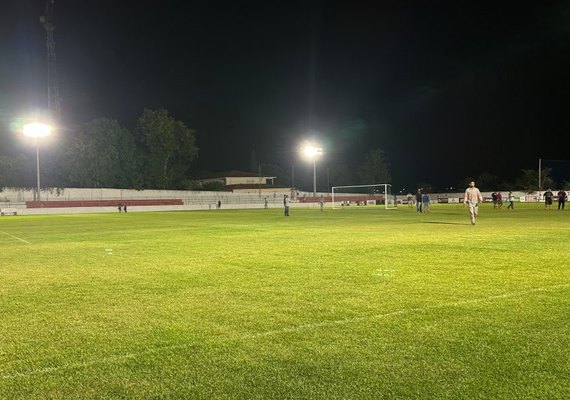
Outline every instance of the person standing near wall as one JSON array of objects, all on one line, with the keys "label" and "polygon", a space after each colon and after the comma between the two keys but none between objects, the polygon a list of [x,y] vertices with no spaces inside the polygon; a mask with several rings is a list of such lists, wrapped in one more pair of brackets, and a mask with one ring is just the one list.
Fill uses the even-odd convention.
[{"label": "person standing near wall", "polygon": [[502,209],[503,203],[503,199],[501,191],[496,193],[497,197],[497,203],[498,209]]},{"label": "person standing near wall", "polygon": [[430,212],[430,198],[428,194],[427,193],[423,193],[422,198],[422,211],[428,213]]},{"label": "person standing near wall", "polygon": [[553,200],[553,193],[550,188],[544,193],[545,205],[545,210],[550,209],[551,209],[552,204]]},{"label": "person standing near wall", "polygon": [[564,190],[560,190],[557,194],[558,198],[558,210],[564,210],[567,196],[566,192]]},{"label": "person standing near wall", "polygon": [[510,209],[514,209],[514,201],[515,199],[513,194],[511,190],[508,195],[508,198],[509,204],[507,208]]},{"label": "person standing near wall", "polygon": [[496,192],[494,192],[490,195],[492,196],[493,209],[496,209],[497,207],[497,201],[498,197]]},{"label": "person standing near wall", "polygon": [[415,196],[416,206],[416,211],[418,212],[422,212],[422,189],[420,188],[418,188]]},{"label": "person standing near wall", "polygon": [[289,196],[285,194],[284,197],[283,204],[284,202],[284,214],[285,216],[289,216],[290,201]]}]

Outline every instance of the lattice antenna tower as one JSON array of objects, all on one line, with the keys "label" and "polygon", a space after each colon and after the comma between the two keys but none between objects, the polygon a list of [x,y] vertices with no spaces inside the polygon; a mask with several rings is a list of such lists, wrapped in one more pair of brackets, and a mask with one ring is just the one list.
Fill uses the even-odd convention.
[{"label": "lattice antenna tower", "polygon": [[59,93],[57,74],[55,45],[54,34],[55,27],[53,18],[54,14],[54,6],[55,0],[46,0],[45,16],[40,16],[40,22],[45,29],[47,34],[46,42],[47,50],[47,78],[48,100],[48,109],[54,119],[60,120],[61,112],[61,103]]}]

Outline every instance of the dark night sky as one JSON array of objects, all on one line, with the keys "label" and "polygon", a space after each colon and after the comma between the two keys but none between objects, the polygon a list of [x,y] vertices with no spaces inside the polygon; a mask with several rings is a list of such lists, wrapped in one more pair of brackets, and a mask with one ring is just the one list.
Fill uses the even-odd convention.
[{"label": "dark night sky", "polygon": [[[55,18],[59,81],[65,120],[69,126],[99,117],[115,118],[131,129],[144,108],[164,108],[196,130],[200,153],[195,168],[213,170],[248,169],[253,149],[260,161],[303,170],[310,168],[294,152],[298,142],[308,135],[318,138],[326,150],[323,166],[343,161],[355,163],[369,149],[381,147],[390,161],[394,183],[404,186],[426,181],[441,186],[453,185],[463,178],[489,172],[511,180],[523,168],[535,168],[538,158],[569,159],[570,127],[570,1],[469,2],[465,1],[231,1],[103,1],[55,0]],[[0,135],[9,135],[9,121],[21,112],[46,106],[45,57],[45,34],[37,18],[43,14],[44,0],[0,0]]]}]

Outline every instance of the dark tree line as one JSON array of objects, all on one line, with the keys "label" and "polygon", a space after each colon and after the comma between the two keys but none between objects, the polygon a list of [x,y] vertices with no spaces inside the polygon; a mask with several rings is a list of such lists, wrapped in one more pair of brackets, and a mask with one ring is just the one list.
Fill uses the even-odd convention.
[{"label": "dark tree line", "polygon": [[[195,136],[196,131],[175,119],[164,109],[153,110],[145,109],[132,130],[123,127],[114,119],[100,118],[58,133],[58,146],[41,146],[42,187],[128,188],[145,189],[224,190],[223,184],[198,185],[192,178],[191,166],[198,153]],[[382,149],[372,149],[362,156],[357,166],[342,163],[319,165],[317,172],[317,191],[329,191],[332,186],[364,184],[391,183],[390,165]],[[34,187],[36,183],[35,166],[35,154],[31,152],[9,151],[5,143],[0,144],[0,187]],[[524,169],[516,180],[508,182],[490,173],[483,173],[476,177],[467,177],[454,188],[438,188],[442,191],[464,190],[470,180],[474,180],[482,191],[506,190],[520,190],[532,192],[538,189],[539,184],[536,170]],[[275,176],[277,186],[292,186],[306,190],[312,188],[312,176],[307,170],[295,176],[290,166],[283,167],[275,164],[261,163],[253,151],[250,158],[251,172],[260,173],[264,176]],[[555,182],[551,175],[551,169],[544,168],[541,177],[541,188],[570,187],[570,182]],[[439,190],[426,182],[417,184],[429,192]]]},{"label": "dark tree line", "polygon": [[[465,189],[470,181],[475,181],[477,186],[481,191],[514,190],[524,191],[530,193],[539,190],[539,183],[538,170],[534,169],[522,169],[520,174],[514,181],[507,181],[502,179],[498,176],[490,173],[483,173],[476,177],[468,177],[458,183],[457,186],[460,189]],[[558,182],[552,176],[552,168],[545,168],[541,170],[540,181],[540,190],[559,188],[563,189],[570,187],[570,182],[565,180]]]},{"label": "dark tree line", "polygon": [[[115,120],[104,118],[96,119],[62,133],[57,148],[42,148],[42,187],[130,188],[143,189],[184,189],[189,186],[190,166],[199,152],[194,139],[196,131],[186,126],[183,122],[176,120],[164,109],[153,110],[145,109],[133,131],[123,127]],[[35,164],[31,154],[4,155],[0,155],[0,187],[33,187],[35,183]]]}]

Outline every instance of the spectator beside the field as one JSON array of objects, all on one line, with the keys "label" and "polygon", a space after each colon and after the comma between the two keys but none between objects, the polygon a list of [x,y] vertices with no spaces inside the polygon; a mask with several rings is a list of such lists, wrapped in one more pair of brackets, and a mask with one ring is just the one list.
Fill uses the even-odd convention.
[{"label": "spectator beside the field", "polygon": [[493,209],[496,209],[497,205],[498,197],[496,192],[494,192],[491,194],[493,206]]},{"label": "spectator beside the field", "polygon": [[418,212],[422,212],[422,189],[420,188],[418,188],[415,196],[416,206],[416,211]]},{"label": "spectator beside the field", "polygon": [[408,205],[409,207],[413,207],[413,197],[411,193],[408,193],[407,195],[407,199]]},{"label": "spectator beside the field", "polygon": [[564,190],[560,190],[557,195],[558,195],[558,210],[564,210],[565,206],[566,198],[567,200],[567,195],[565,191]]},{"label": "spectator beside the field", "polygon": [[550,209],[553,201],[553,193],[550,188],[544,193],[545,205],[545,210]]},{"label": "spectator beside the field", "polygon": [[284,214],[285,216],[289,216],[290,200],[288,196],[285,193],[283,202],[284,206]]},{"label": "spectator beside the field", "polygon": [[471,181],[468,188],[466,189],[464,197],[464,205],[467,205],[469,208],[471,224],[475,225],[478,214],[478,204],[483,202],[482,196],[478,188],[475,187],[475,182]]},{"label": "spectator beside the field", "polygon": [[264,208],[267,209],[268,209],[268,200],[266,196],[264,199]]},{"label": "spectator beside the field", "polygon": [[511,190],[508,195],[508,198],[509,204],[507,208],[510,209],[514,209],[514,201],[515,199],[513,194]]},{"label": "spectator beside the field", "polygon": [[422,198],[422,211],[428,213],[430,212],[430,199],[428,194],[427,193],[423,193]]},{"label": "spectator beside the field", "polygon": [[217,209],[221,209],[221,200],[218,200],[217,205]]},{"label": "spectator beside the field", "polygon": [[118,204],[118,211],[121,212],[122,210],[122,205],[120,204]]},{"label": "spectator beside the field", "polygon": [[123,209],[126,214],[127,211],[127,205],[125,202],[123,205]]}]

